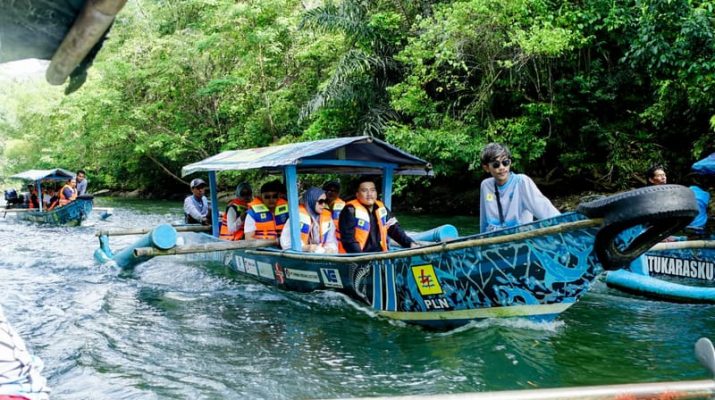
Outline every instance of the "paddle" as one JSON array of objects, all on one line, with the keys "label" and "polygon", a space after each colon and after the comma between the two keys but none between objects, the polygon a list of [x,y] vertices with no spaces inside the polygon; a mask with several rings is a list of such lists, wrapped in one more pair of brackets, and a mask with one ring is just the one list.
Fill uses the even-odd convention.
[{"label": "paddle", "polygon": [[702,365],[707,368],[715,378],[715,349],[712,342],[707,338],[703,337],[698,340],[695,345],[695,352],[696,356]]},{"label": "paddle", "polygon": [[277,240],[267,240],[256,239],[254,240],[224,241],[177,246],[167,250],[163,250],[152,247],[140,247],[134,249],[134,257],[148,257],[172,255],[200,253],[242,249],[251,249],[276,245],[278,244]]}]

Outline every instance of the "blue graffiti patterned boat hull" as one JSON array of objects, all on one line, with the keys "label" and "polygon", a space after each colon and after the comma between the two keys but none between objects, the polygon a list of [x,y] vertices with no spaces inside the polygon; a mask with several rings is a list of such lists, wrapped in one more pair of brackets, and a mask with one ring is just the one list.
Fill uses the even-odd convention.
[{"label": "blue graffiti patterned boat hull", "polygon": [[606,283],[611,287],[627,292],[658,300],[697,303],[715,303],[715,240],[698,240],[659,244],[632,263],[628,270],[609,272],[606,278]]},{"label": "blue graffiti patterned boat hull", "polygon": [[[202,261],[211,260],[223,262],[234,272],[286,290],[305,292],[317,290],[333,290],[341,292],[372,308],[380,315],[393,319],[440,329],[456,327],[477,319],[499,317],[525,317],[537,320],[550,320],[571,306],[586,292],[601,269],[593,245],[595,236],[601,226],[600,220],[591,220],[576,212],[495,233],[474,236],[413,250],[397,250],[387,253],[355,255],[315,255],[270,249],[225,251],[189,255],[190,260]],[[193,244],[219,241],[209,234],[182,234],[184,242]]]},{"label": "blue graffiti patterned boat hull", "polygon": [[81,222],[87,219],[93,208],[93,199],[87,195],[88,198],[79,198],[62,207],[56,208],[51,211],[29,211],[18,213],[17,218],[31,222],[56,225],[78,226]]}]

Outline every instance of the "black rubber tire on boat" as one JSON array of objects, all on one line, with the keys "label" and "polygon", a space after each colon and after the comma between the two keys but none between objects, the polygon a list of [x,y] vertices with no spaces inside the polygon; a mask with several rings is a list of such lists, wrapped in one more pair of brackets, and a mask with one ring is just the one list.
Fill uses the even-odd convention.
[{"label": "black rubber tire on boat", "polygon": [[[604,227],[596,234],[595,249],[598,257],[606,270],[613,270],[623,267],[657,243],[683,228],[697,215],[698,211],[693,192],[689,188],[678,185],[658,185],[628,191],[579,205],[577,211],[591,218],[604,218]],[[637,225],[643,225],[645,230],[623,249],[619,248],[616,238],[622,231]]]}]

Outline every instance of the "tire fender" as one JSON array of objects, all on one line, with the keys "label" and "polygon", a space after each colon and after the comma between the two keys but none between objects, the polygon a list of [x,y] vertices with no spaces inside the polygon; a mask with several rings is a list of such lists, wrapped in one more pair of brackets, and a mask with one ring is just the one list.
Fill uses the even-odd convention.
[{"label": "tire fender", "polygon": [[[581,204],[577,207],[577,211],[591,218],[604,218],[604,225],[596,235],[595,246],[596,254],[606,270],[612,270],[624,267],[657,243],[685,227],[698,214],[697,206],[693,192],[687,187],[679,185],[658,185],[628,191]],[[630,243],[624,244],[619,235],[625,231],[639,225],[644,228]]]}]

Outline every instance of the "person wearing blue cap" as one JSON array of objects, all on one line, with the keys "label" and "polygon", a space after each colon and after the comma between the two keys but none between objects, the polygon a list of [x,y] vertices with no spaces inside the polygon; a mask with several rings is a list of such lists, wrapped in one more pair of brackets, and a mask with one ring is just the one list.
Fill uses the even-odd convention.
[{"label": "person wearing blue cap", "polygon": [[191,224],[211,225],[211,218],[210,207],[207,199],[204,194],[206,186],[206,182],[199,178],[191,180],[190,187],[193,194],[185,198],[184,204],[185,222]]}]

